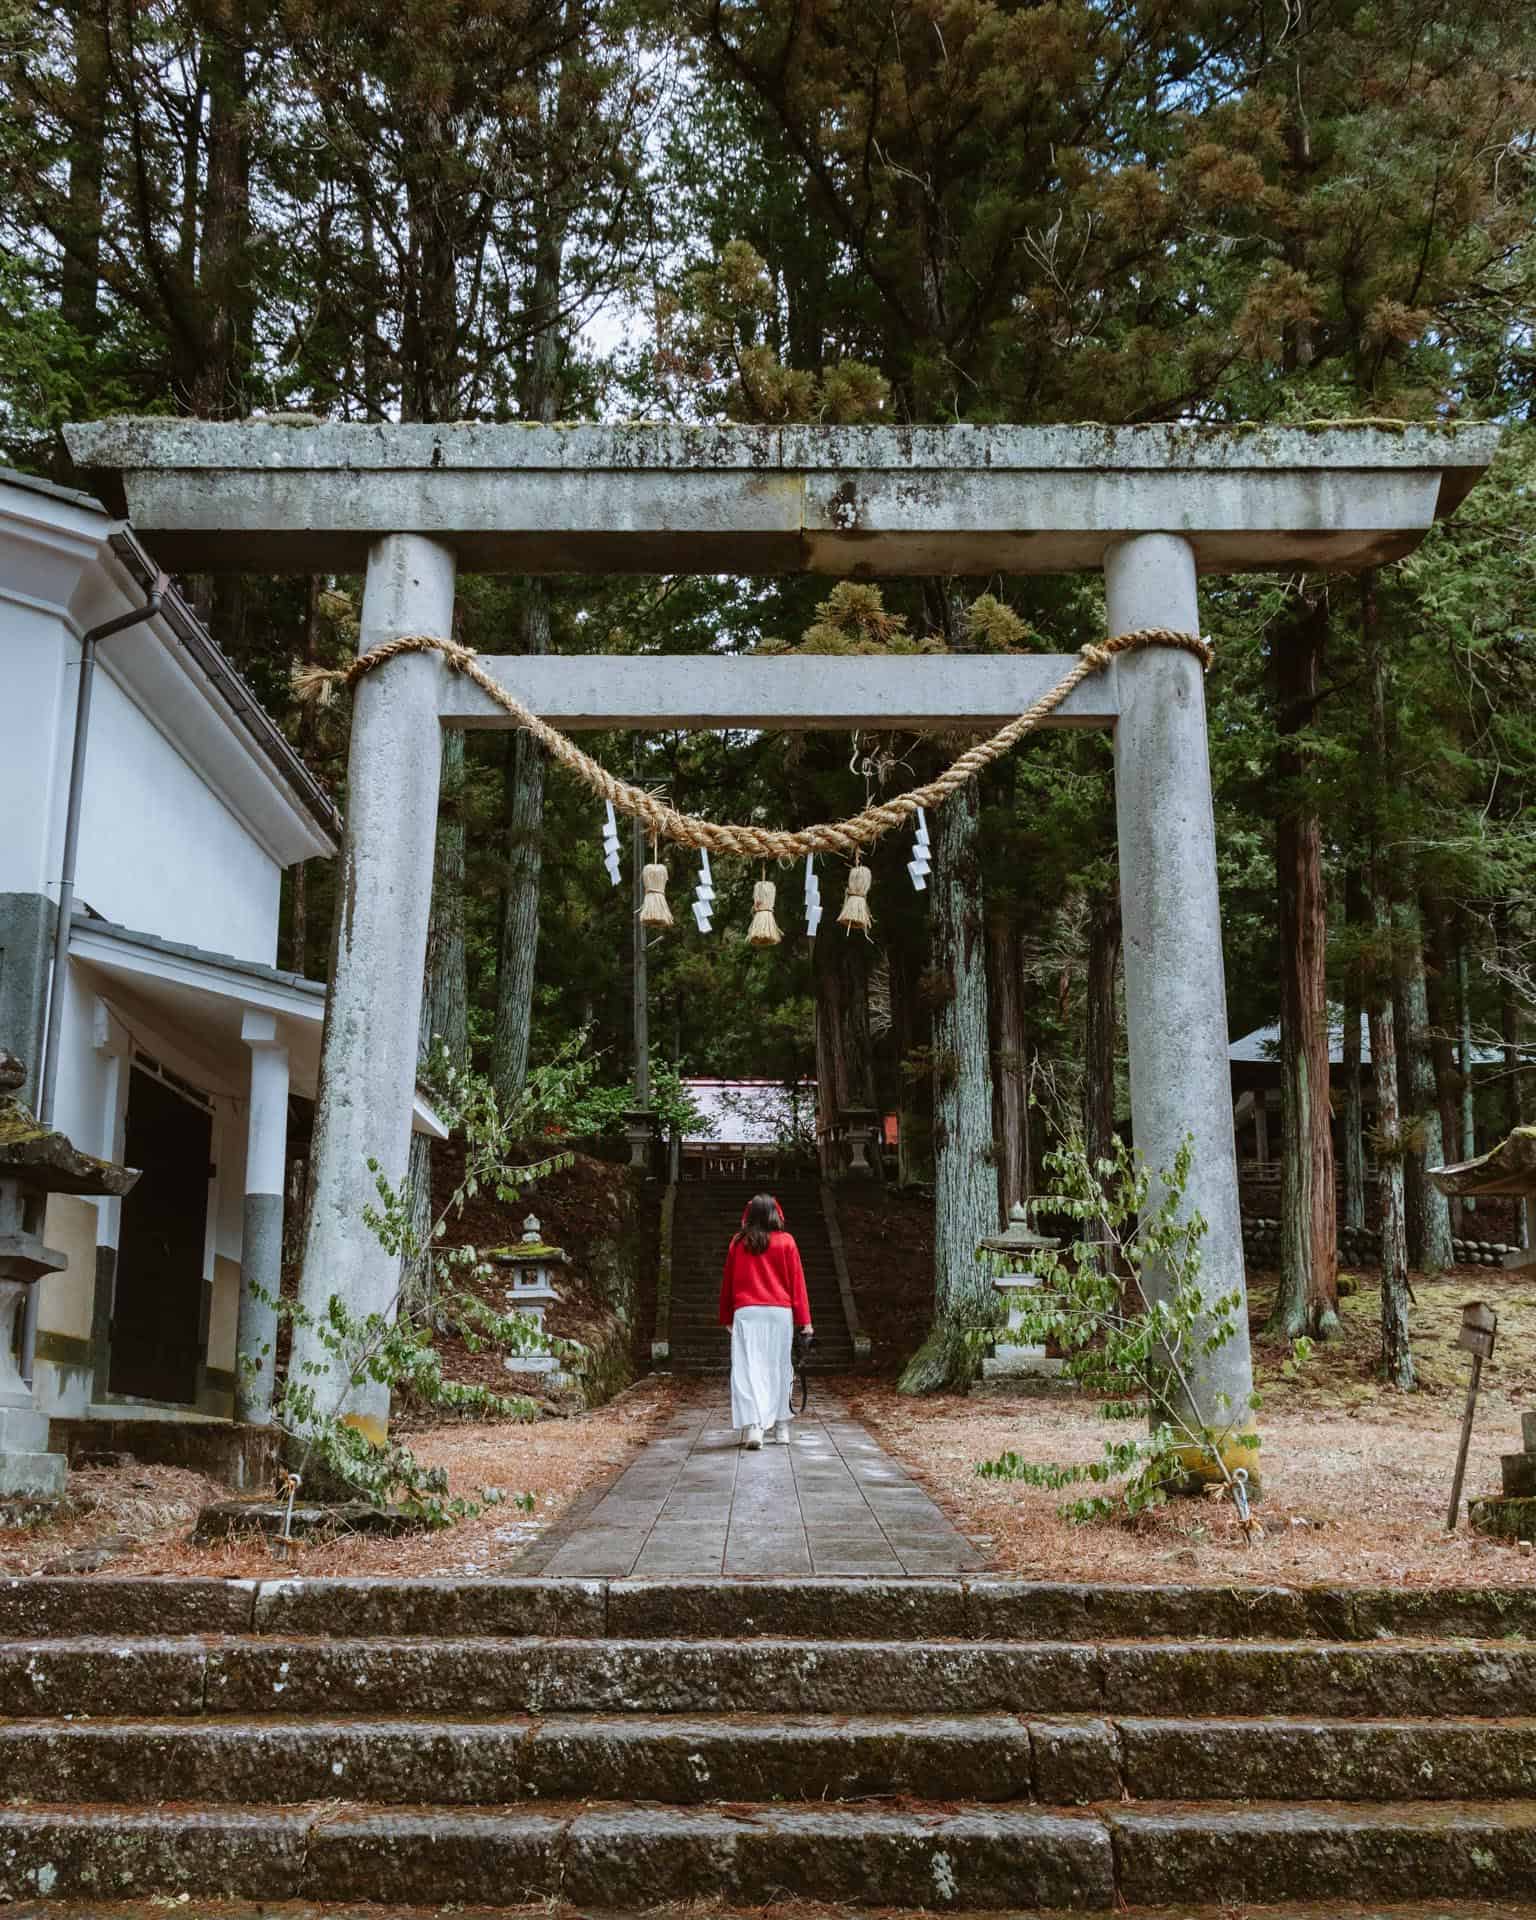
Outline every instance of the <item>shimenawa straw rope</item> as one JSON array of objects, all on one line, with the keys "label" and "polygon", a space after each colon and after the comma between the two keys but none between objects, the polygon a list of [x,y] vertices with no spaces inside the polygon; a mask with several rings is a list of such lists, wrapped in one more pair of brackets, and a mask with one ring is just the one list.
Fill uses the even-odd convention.
[{"label": "shimenawa straw rope", "polygon": [[612,775],[560,731],[535,714],[487,672],[472,649],[438,636],[410,635],[380,643],[342,669],[303,667],[292,676],[299,697],[327,701],[338,686],[350,687],[388,661],[412,653],[438,653],[544,747],[559,762],[617,810],[640,820],[655,837],[684,846],[744,857],[778,859],[833,852],[853,857],[924,808],[935,808],[1044,721],[1088,677],[1107,668],[1116,656],[1155,646],[1187,651],[1208,669],[1213,655],[1211,645],[1196,633],[1149,626],[1082,647],[1071,669],[1061,680],[994,735],[967,750],[932,782],[869,806],[852,818],[791,831],[713,822],[679,812],[655,796]]}]

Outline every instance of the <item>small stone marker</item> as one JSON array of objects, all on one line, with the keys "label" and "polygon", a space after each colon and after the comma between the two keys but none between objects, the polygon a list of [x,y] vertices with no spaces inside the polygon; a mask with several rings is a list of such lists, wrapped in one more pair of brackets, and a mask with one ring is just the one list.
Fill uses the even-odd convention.
[{"label": "small stone marker", "polygon": [[[979,1249],[1001,1255],[1007,1263],[1007,1272],[994,1278],[992,1285],[1008,1305],[1008,1335],[1020,1334],[1028,1294],[1041,1285],[1041,1277],[1031,1264],[1041,1252],[1055,1250],[1061,1242],[1031,1229],[1024,1206],[1016,1202],[1010,1211],[1008,1227],[1001,1233],[983,1238]],[[993,1355],[982,1362],[984,1379],[1057,1379],[1064,1373],[1065,1360],[1048,1356],[1043,1345],[1008,1338],[995,1344]]]},{"label": "small stone marker", "polygon": [[1501,1455],[1502,1490],[1505,1497],[1536,1497],[1536,1412],[1527,1411],[1522,1414],[1522,1450]]}]

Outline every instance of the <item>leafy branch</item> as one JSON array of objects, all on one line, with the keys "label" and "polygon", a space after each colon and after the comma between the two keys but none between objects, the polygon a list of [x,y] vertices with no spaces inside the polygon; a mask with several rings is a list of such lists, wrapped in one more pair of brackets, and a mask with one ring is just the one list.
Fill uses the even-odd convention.
[{"label": "leafy branch", "polygon": [[[1148,1431],[1130,1438],[1105,1441],[1100,1458],[1085,1464],[1028,1461],[1012,1450],[976,1468],[981,1476],[1060,1490],[1087,1484],[1101,1490],[1062,1505],[1062,1516],[1080,1522],[1135,1515],[1164,1503],[1170,1492],[1193,1476],[1222,1485],[1234,1497],[1240,1487],[1228,1457],[1234,1449],[1258,1450],[1248,1418],[1261,1402],[1253,1392],[1239,1405],[1217,1395],[1218,1424],[1203,1419],[1190,1373],[1234,1338],[1244,1306],[1241,1289],[1207,1300],[1199,1284],[1204,1216],[1184,1209],[1193,1145],[1187,1136],[1170,1168],[1154,1177],[1140,1157],[1118,1140],[1112,1156],[1092,1160],[1075,1133],[1044,1161],[1055,1182],[1048,1209],[1082,1223],[1079,1238],[1031,1257],[1038,1287],[1016,1294],[1011,1339],[1026,1344],[1056,1343],[1073,1383],[1099,1400],[1102,1418],[1123,1423],[1153,1415]],[[1304,1361],[1309,1343],[1296,1341],[1289,1369]],[[983,1255],[1002,1274],[1003,1257]]]}]

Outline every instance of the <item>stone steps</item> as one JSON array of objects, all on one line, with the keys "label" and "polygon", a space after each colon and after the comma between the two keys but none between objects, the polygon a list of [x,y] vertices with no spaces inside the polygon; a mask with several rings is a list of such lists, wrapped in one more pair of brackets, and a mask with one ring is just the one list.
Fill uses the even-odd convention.
[{"label": "stone steps", "polygon": [[783,1578],[734,1583],[715,1578],[605,1579],[478,1577],[231,1580],[103,1575],[0,1577],[0,1646],[19,1639],[259,1634],[314,1638],[526,1636],[588,1638],[772,1636],[805,1640],[1177,1640],[1357,1642],[1463,1640],[1503,1641],[1516,1650],[1536,1637],[1536,1583],[1517,1588],[1409,1588],[1156,1585],[1146,1586],[1015,1580],[994,1576],[909,1578]]},{"label": "stone steps", "polygon": [[[1532,1920],[1536,1907],[1518,1900],[1402,1900],[1316,1904],[1310,1901],[1273,1904],[1266,1899],[1261,1905],[1175,1903],[1159,1907],[1149,1920],[1266,1920],[1416,1920]],[[195,1920],[442,1920],[443,1908],[390,1901],[388,1906],[327,1901],[321,1909],[310,1901],[221,1899],[199,1900]],[[167,1901],[160,1896],[140,1901],[24,1901],[7,1909],[6,1920],[166,1920]],[[799,1920],[843,1920],[843,1915],[865,1920],[864,1911],[844,1903],[797,1902],[792,1910],[777,1904],[766,1910]],[[688,1904],[688,1920],[765,1920],[763,1907],[740,1907],[703,1897]],[[508,1920],[508,1909],[456,1903],[451,1910],[457,1920]],[[974,1911],[947,1910],[950,1920],[973,1920]],[[1056,1920],[1048,1911],[1037,1908],[1028,1920]]]},{"label": "stone steps", "polygon": [[0,1715],[24,1719],[63,1713],[165,1716],[432,1712],[448,1716],[564,1712],[901,1713],[917,1699],[931,1712],[1107,1713],[1113,1715],[1415,1715],[1427,1701],[1449,1716],[1536,1715],[1536,1644],[1143,1642],[1066,1643],[534,1638],[297,1639],[289,1638],[60,1638],[0,1644]]},{"label": "stone steps", "polygon": [[188,1900],[199,1915],[335,1917],[345,1907],[507,1910],[546,1901],[617,1914],[688,1902],[695,1916],[785,1902],[995,1913],[1219,1908],[1224,1920],[1254,1904],[1302,1920],[1358,1903],[1431,1900],[1438,1920],[1493,1920],[1488,1902],[1536,1903],[1536,1591],[1126,1587],[973,1579],[176,1581],[0,1580],[0,1901],[23,1920],[149,1916]]},{"label": "stone steps", "polygon": [[549,1803],[532,1808],[370,1807],[332,1801],[308,1808],[0,1806],[0,1897],[77,1897],[106,1890],[154,1895],[524,1906],[541,1898],[606,1909],[708,1898],[753,1905],[799,1897],[877,1907],[1101,1911],[1195,1900],[1526,1896],[1536,1891],[1536,1810],[1529,1803],[1411,1802],[1382,1807],[1327,1804],[1095,1807],[1064,1813],[1007,1803],[972,1808],[796,1805],[690,1809]]},{"label": "stone steps", "polygon": [[722,1801],[858,1800],[898,1794],[943,1802],[1029,1801],[1055,1807],[1151,1800],[1393,1801],[1519,1799],[1536,1788],[1536,1719],[1041,1718],[995,1713],[786,1719],[743,1715],[516,1716],[483,1720],[360,1717],[50,1720],[0,1722],[0,1782],[24,1782],[29,1799],[50,1804],[184,1802],[282,1804],[345,1797],[376,1804],[494,1805],[579,1798],[686,1806]]},{"label": "stone steps", "polygon": [[[1212,1904],[1179,1902],[1159,1907],[1149,1920],[1256,1920],[1409,1920],[1532,1920],[1536,1907],[1524,1900],[1443,1899],[1315,1903],[1311,1901]],[[444,1908],[391,1901],[386,1906],[327,1900],[322,1908],[309,1901],[212,1898],[198,1901],[195,1920],[442,1920]],[[168,1901],[161,1895],[141,1900],[25,1900],[6,1909],[6,1920],[166,1920]],[[865,1911],[847,1903],[797,1902],[791,1910],[777,1903],[766,1910],[803,1920],[866,1920]],[[688,1920],[764,1920],[764,1907],[737,1907],[703,1896],[688,1903]],[[455,1903],[451,1911],[457,1920],[508,1920],[508,1908]],[[1035,1909],[1029,1920],[1058,1920],[1062,1910]],[[947,1908],[949,1920],[974,1920],[974,1909],[962,1912]],[[608,1910],[595,1906],[590,1911],[598,1915]]]}]

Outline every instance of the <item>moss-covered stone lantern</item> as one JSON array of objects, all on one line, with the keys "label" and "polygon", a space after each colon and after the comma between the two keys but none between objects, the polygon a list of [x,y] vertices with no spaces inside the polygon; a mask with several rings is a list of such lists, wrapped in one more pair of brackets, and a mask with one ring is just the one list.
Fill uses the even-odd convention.
[{"label": "moss-covered stone lantern", "polygon": [[48,1423],[20,1369],[27,1291],[49,1274],[66,1268],[68,1257],[45,1246],[42,1238],[48,1195],[57,1192],[86,1196],[122,1196],[136,1183],[138,1172],[76,1151],[66,1135],[40,1125],[16,1095],[27,1077],[24,1064],[8,1051],[0,1050],[0,1499],[50,1500],[63,1491],[66,1459],[47,1450]]},{"label": "moss-covered stone lantern", "polygon": [[[540,1220],[531,1214],[525,1218],[521,1241],[491,1256],[495,1265],[511,1271],[511,1284],[505,1295],[507,1307],[531,1318],[543,1333],[548,1309],[562,1300],[551,1276],[571,1263],[564,1249],[544,1244]],[[555,1354],[509,1355],[507,1362],[509,1370],[521,1373],[563,1374],[561,1361]]]},{"label": "moss-covered stone lantern", "polygon": [[1032,1229],[1023,1204],[1014,1203],[1005,1231],[981,1239],[980,1250],[1001,1256],[1006,1269],[993,1279],[993,1287],[1005,1300],[1008,1316],[1006,1336],[997,1342],[992,1356],[983,1361],[984,1379],[1023,1380],[1053,1380],[1062,1374],[1065,1361],[1048,1355],[1044,1346],[1020,1339],[1022,1317],[1028,1306],[1027,1295],[1043,1283],[1034,1265],[1042,1253],[1055,1250],[1061,1243]]}]

